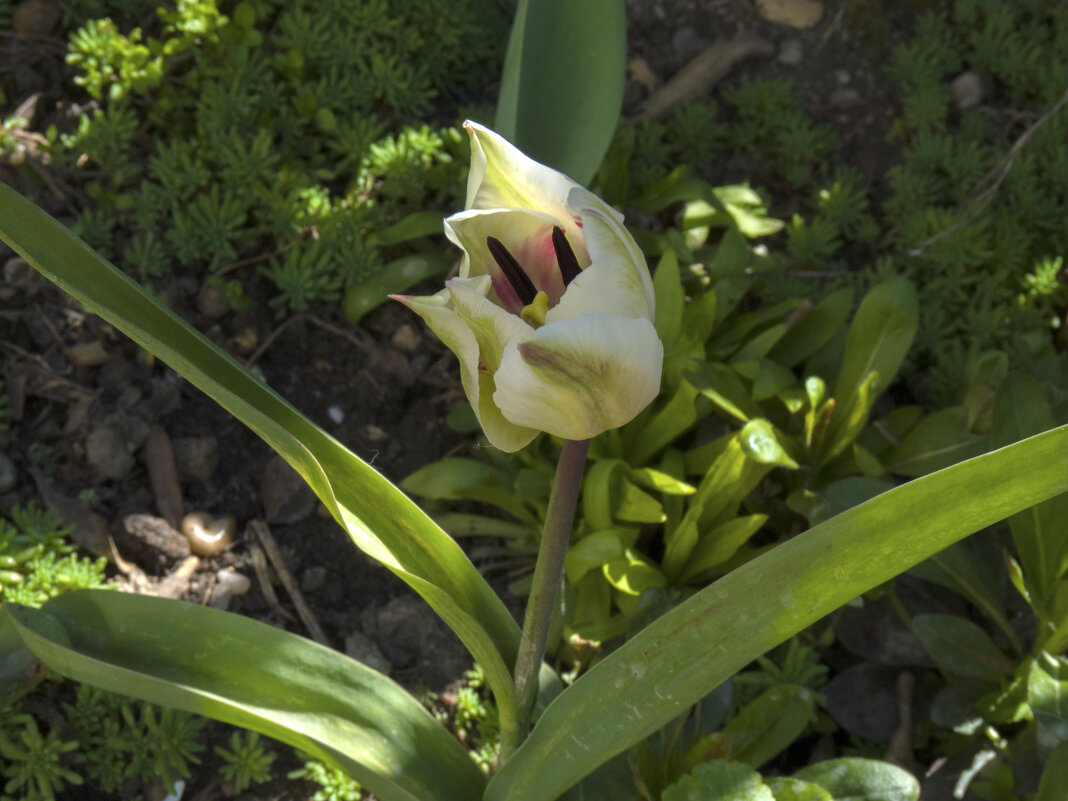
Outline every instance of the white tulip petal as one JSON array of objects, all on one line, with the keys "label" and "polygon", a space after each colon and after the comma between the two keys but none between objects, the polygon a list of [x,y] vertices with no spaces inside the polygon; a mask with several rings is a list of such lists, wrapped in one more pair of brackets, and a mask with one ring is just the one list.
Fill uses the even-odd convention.
[{"label": "white tulip petal", "polygon": [[[451,306],[451,293],[446,289],[431,296],[418,297],[408,296],[395,296],[395,298],[409,307],[422,318],[440,340],[457,356],[461,366],[461,381],[469,401],[487,437],[494,446],[505,452],[513,452],[522,448],[535,438],[539,431],[515,425],[505,418],[493,401],[494,383],[490,373],[479,368],[480,357],[478,344],[475,334],[465,321]],[[488,286],[488,279],[481,276],[481,281]]]},{"label": "white tulip petal", "polygon": [[629,422],[659,393],[663,347],[651,322],[644,318],[626,318],[596,313],[551,324],[538,329],[526,343],[509,343],[495,378],[496,389],[492,398],[506,418],[517,425],[543,430],[566,439],[586,439]]},{"label": "white tulip petal", "polygon": [[559,303],[551,309],[545,320],[550,323],[568,319],[574,319],[586,313],[597,312],[627,317],[643,317],[650,320],[654,319],[655,297],[644,258],[631,237],[615,219],[607,218],[597,210],[585,209],[582,218],[586,246],[592,262],[567,288]]},{"label": "white tulip petal", "polygon": [[567,218],[567,198],[570,191],[579,185],[563,174],[533,160],[498,134],[472,121],[463,123],[471,138],[472,160],[468,180],[466,209],[492,209],[511,208],[539,210],[559,218]]},{"label": "white tulip petal", "polygon": [[479,276],[472,279],[451,279],[446,285],[451,297],[453,308],[476,338],[481,360],[480,368],[492,374],[498,369],[506,345],[510,342],[524,342],[533,335],[535,329],[518,316],[507,311],[494,303],[485,296],[489,288],[489,276]]}]

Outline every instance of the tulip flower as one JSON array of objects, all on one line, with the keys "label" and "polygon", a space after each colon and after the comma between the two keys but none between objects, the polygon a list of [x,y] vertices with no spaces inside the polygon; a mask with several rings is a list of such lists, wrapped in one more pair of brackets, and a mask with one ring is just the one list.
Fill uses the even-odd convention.
[{"label": "tulip flower", "polygon": [[437,294],[423,297],[394,296],[418,314],[461,361],[463,387],[490,443],[508,453],[526,446],[541,430],[568,440],[584,440],[628,422],[658,394],[664,349],[653,326],[655,293],[641,250],[622,225],[622,216],[602,200],[562,174],[530,159],[500,136],[476,123],[466,122],[473,150],[465,210],[445,219],[445,235],[463,251],[459,273]]}]

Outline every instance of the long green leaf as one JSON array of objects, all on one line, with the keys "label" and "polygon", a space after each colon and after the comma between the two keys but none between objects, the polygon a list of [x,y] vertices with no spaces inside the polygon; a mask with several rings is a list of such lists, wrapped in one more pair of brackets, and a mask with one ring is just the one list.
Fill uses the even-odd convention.
[{"label": "long green leaf", "polygon": [[1067,425],[954,466],[889,491],[823,523],[755,559],[700,592],[652,624],[562,693],[543,715],[528,739],[489,784],[485,801],[550,801],[600,764],[663,726],[747,663],[861,593],[880,584],[963,537],[1012,514],[1068,490],[1068,429]]},{"label": "long green leaf", "polygon": [[495,121],[495,130],[533,158],[566,174],[583,185],[593,177],[606,151],[617,124],[622,103],[625,74],[626,28],[624,0],[519,0],[505,61]]},{"label": "long green leaf", "polygon": [[355,661],[303,638],[238,615],[176,601],[98,590],[65,593],[38,609],[8,604],[2,610],[37,657],[61,674],[108,690],[203,715],[260,732],[316,756],[336,760],[366,788],[385,801],[469,801],[478,798],[485,780],[462,746],[398,684]]},{"label": "long green leaf", "polygon": [[279,453],[299,472],[360,549],[382,563],[417,591],[453,629],[483,667],[500,704],[504,726],[510,723],[514,706],[509,667],[518,643],[518,626],[496,594],[469,561],[458,545],[396,487],[295,409],[228,354],[192,328],[166,306],[96,254],[75,235],[6,185],[0,183],[0,237],[40,272],[163,361],[237,417]]}]

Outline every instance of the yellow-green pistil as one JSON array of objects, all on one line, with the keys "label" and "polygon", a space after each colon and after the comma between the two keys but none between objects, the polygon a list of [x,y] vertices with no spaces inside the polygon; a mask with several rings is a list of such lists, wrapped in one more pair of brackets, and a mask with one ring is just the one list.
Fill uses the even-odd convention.
[{"label": "yellow-green pistil", "polygon": [[[544,325],[549,306],[548,293],[537,289],[526,272],[502,242],[494,237],[487,237],[487,248],[505,277],[516,293],[523,305],[520,315],[522,319],[534,328]],[[558,265],[565,287],[580,274],[581,268],[562,228],[554,226],[552,233],[552,242]]]}]

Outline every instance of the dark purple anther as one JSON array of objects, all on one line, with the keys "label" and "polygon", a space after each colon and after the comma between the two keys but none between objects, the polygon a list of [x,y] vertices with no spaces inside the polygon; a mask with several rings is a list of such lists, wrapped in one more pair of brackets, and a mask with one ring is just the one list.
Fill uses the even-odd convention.
[{"label": "dark purple anther", "polygon": [[487,245],[491,254],[510,284],[516,292],[523,306],[527,306],[534,301],[537,291],[530,279],[516,260],[499,240],[493,237],[487,237]]},{"label": "dark purple anther", "polygon": [[559,226],[554,226],[552,234],[552,241],[560,270],[565,287],[580,274],[581,270],[574,252],[570,246],[563,230]]}]

